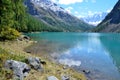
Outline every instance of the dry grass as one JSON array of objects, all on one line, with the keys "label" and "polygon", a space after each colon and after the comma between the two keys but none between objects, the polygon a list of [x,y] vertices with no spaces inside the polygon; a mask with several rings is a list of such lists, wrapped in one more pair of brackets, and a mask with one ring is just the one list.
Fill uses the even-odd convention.
[{"label": "dry grass", "polygon": [[[64,75],[68,75],[70,78],[70,80],[86,80],[85,76],[84,75],[84,74],[79,73],[72,69],[71,68],[63,69],[63,65],[57,64],[48,60],[47,58],[40,56],[39,55],[40,59],[41,59],[45,61],[46,61],[46,65],[43,65],[44,69],[44,70],[43,72],[39,72],[33,69],[31,70],[29,75],[24,79],[27,80],[47,80],[45,79],[49,76],[55,76],[60,80],[61,80],[61,76]],[[0,47],[10,53],[14,53],[11,55],[16,55],[13,57],[8,57],[15,60],[24,61],[24,59],[31,56],[34,57],[38,57],[38,55],[33,54],[29,54],[23,51],[25,47],[26,48],[28,45],[29,47],[32,43],[32,40],[31,42],[21,41],[14,41],[10,42],[0,42]],[[7,57],[5,60],[8,59]],[[6,56],[8,55],[3,55]]]}]

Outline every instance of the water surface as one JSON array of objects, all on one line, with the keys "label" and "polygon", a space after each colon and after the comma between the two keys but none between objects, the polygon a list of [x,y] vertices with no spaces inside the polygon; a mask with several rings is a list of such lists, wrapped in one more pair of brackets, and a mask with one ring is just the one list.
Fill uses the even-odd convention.
[{"label": "water surface", "polygon": [[33,38],[33,39],[38,41],[38,43],[34,45],[35,46],[34,52],[37,53],[42,52],[50,54],[53,57],[57,57],[57,60],[62,64],[64,64],[74,68],[78,71],[85,70],[90,70],[90,72],[92,73],[88,74],[89,79],[92,80],[120,80],[120,34],[114,33],[115,34],[109,33],[110,34],[96,33],[71,33],[57,32],[59,33],[53,32],[44,32],[42,33],[30,33],[26,35],[28,35]]}]

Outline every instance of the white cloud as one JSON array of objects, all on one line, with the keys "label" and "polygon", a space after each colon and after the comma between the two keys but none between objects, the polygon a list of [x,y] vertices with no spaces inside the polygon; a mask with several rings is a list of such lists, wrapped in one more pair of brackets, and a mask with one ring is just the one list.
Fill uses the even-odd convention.
[{"label": "white cloud", "polygon": [[89,2],[96,3],[96,0],[50,0],[52,1],[59,4],[69,5],[72,4],[79,3],[84,2],[82,1]]},{"label": "white cloud", "polygon": [[91,11],[88,11],[88,15],[91,16],[95,14]]},{"label": "white cloud", "polygon": [[75,11],[75,14],[79,14],[78,11]]},{"label": "white cloud", "polygon": [[96,3],[96,0],[84,0],[85,2],[89,2]]},{"label": "white cloud", "polygon": [[79,18],[84,18],[86,16],[80,15],[74,15]]},{"label": "white cloud", "polygon": [[53,2],[57,3],[57,0],[50,0]]},{"label": "white cloud", "polygon": [[92,16],[96,14],[97,14],[101,15],[103,12],[94,11],[96,12],[92,11],[88,11],[87,15],[88,13],[88,16]]},{"label": "white cloud", "polygon": [[69,7],[65,9],[68,13],[71,13],[71,10],[73,10],[73,7]]},{"label": "white cloud", "polygon": [[[58,3],[61,4],[67,5],[76,3],[80,3],[84,1],[82,0],[59,0]],[[52,1],[56,1],[58,0],[54,0]]]}]

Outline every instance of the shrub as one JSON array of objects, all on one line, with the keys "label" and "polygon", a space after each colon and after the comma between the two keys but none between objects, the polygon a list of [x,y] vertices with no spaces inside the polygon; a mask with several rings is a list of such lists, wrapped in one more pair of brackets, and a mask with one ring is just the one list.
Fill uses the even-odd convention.
[{"label": "shrub", "polygon": [[13,40],[20,36],[20,33],[16,30],[12,28],[6,27],[8,28],[2,28],[0,32],[0,40]]}]

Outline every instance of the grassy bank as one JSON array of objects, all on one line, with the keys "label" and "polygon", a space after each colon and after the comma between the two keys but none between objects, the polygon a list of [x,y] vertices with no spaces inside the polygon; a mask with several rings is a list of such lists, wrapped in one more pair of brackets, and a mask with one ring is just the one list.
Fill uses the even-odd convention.
[{"label": "grassy bank", "polygon": [[13,73],[10,71],[4,69],[4,62],[9,59],[13,59],[14,60],[25,62],[25,59],[31,56],[34,57],[38,57],[44,61],[46,61],[47,64],[42,66],[44,67],[44,72],[39,72],[33,69],[31,70],[29,74],[25,79],[26,80],[47,80],[45,79],[49,76],[55,76],[60,80],[61,80],[61,76],[64,75],[68,75],[70,78],[70,80],[86,80],[85,76],[84,75],[84,74],[79,73],[74,70],[69,68],[65,69],[64,70],[63,65],[57,64],[48,60],[47,58],[40,56],[39,56],[35,54],[29,54],[25,52],[24,53],[24,48],[25,48],[31,45],[34,42],[30,41],[26,42],[27,41],[8,41],[6,42],[0,42],[0,76],[1,80],[7,80],[11,78],[12,78]]}]

